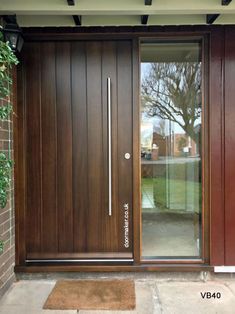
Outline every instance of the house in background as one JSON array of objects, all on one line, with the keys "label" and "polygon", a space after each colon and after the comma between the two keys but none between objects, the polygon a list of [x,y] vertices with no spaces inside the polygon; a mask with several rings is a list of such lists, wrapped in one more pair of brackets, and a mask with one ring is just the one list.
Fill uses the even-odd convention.
[{"label": "house in background", "polygon": [[[7,241],[11,244],[1,256],[2,290],[12,281],[14,272],[89,271],[201,271],[235,271],[235,213],[234,208],[235,148],[235,91],[234,87],[235,71],[235,0],[193,0],[189,1],[135,0],[116,1],[100,0],[61,0],[43,1],[1,0],[0,8],[5,28],[16,14],[16,21],[22,30],[24,41],[14,82],[14,145],[15,167],[14,206],[9,206],[1,217],[3,225],[9,220],[14,223],[15,212],[15,239],[13,223],[9,228]],[[149,147],[140,147],[146,140],[142,138],[141,125],[145,125],[150,137]]]}]

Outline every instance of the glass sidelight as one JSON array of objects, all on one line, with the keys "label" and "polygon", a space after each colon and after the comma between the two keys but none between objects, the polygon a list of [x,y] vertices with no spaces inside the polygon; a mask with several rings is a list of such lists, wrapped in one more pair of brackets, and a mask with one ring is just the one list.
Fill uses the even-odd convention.
[{"label": "glass sidelight", "polygon": [[142,255],[143,259],[154,258],[177,258],[181,259],[200,258],[202,249],[202,116],[203,112],[202,99],[202,57],[200,41],[147,41],[141,43],[141,168],[142,216]]}]

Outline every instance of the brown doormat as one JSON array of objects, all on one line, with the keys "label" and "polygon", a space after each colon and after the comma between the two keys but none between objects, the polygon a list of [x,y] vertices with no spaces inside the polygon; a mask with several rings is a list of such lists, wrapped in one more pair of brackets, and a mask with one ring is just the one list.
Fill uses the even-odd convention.
[{"label": "brown doormat", "polygon": [[43,309],[66,310],[74,309],[79,310],[130,310],[135,309],[135,288],[134,281],[130,280],[61,280],[56,282],[56,284],[44,305]]}]

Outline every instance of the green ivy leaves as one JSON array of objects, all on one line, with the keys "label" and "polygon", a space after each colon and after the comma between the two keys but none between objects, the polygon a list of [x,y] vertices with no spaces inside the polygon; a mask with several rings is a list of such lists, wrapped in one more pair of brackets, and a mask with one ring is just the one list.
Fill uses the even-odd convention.
[{"label": "green ivy leaves", "polygon": [[15,55],[12,51],[8,43],[9,42],[5,43],[3,40],[3,34],[1,31],[1,27],[0,29],[0,71],[5,71],[8,66],[10,66],[10,67],[14,64],[18,64],[18,61]]},{"label": "green ivy leaves", "polygon": [[0,153],[0,207],[3,208],[5,207],[7,202],[8,190],[10,187],[11,175],[11,171],[13,163],[12,160],[8,159],[8,158],[4,153]]},{"label": "green ivy leaves", "polygon": [[[17,65],[18,61],[16,57],[12,51],[8,43],[3,42],[3,35],[0,27],[0,105],[1,103],[0,110],[0,120],[6,120],[10,117],[12,110],[12,106],[10,102],[11,94],[12,79],[11,77],[10,70],[12,67],[12,65]],[[4,208],[6,206],[8,198],[8,193],[10,188],[11,180],[11,170],[13,165],[13,161],[7,156],[10,154],[6,154],[0,151],[0,208]],[[4,241],[0,240],[0,255],[3,251],[4,247]]]},{"label": "green ivy leaves", "polygon": [[1,107],[0,108],[0,120],[7,120],[9,117],[12,111],[12,105],[10,104],[6,104],[8,105],[5,105]]}]

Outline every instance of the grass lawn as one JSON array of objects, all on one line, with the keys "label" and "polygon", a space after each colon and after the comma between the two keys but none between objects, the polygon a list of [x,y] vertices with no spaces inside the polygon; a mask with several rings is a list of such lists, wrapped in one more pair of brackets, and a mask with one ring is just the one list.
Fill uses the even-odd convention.
[{"label": "grass lawn", "polygon": [[[142,196],[144,193],[147,197],[152,199],[152,211],[155,207],[158,210],[172,211],[183,212],[187,211],[190,212],[195,212],[199,213],[201,210],[201,183],[193,181],[189,181],[177,179],[167,179],[163,177],[159,177],[155,178],[142,178]],[[147,210],[146,208],[142,210]]]}]

